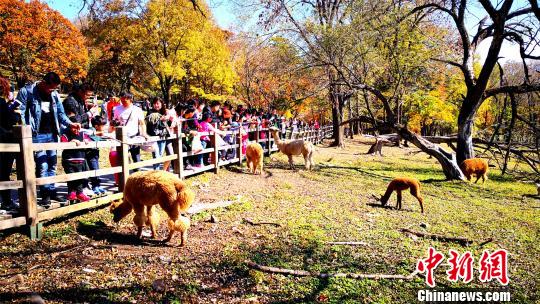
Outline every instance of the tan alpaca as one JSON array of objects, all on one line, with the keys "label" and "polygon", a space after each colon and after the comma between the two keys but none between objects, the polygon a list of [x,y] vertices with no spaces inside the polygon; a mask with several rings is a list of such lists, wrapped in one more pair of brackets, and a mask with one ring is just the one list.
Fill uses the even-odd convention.
[{"label": "tan alpaca", "polygon": [[420,195],[420,184],[418,180],[412,178],[404,177],[399,177],[401,178],[396,178],[392,180],[389,184],[385,193],[381,198],[381,202],[383,206],[386,205],[393,191],[397,191],[397,201],[396,208],[401,211],[402,205],[402,191],[410,188],[410,194],[417,198],[420,204],[421,212],[424,213],[423,203],[423,199]]},{"label": "tan alpaca", "polygon": [[246,149],[246,159],[249,170],[254,174],[256,174],[258,169],[259,174],[262,174],[263,168],[263,163],[264,151],[262,147],[259,143],[253,142],[249,144],[248,145]]},{"label": "tan alpaca", "polygon": [[278,130],[274,128],[270,128],[273,137],[278,148],[283,154],[287,155],[290,167],[294,170],[293,155],[303,155],[305,162],[305,166],[307,170],[311,170],[315,164],[313,158],[314,147],[312,143],[301,139],[281,141],[278,134]]},{"label": "tan alpaca", "polygon": [[488,179],[487,175],[488,169],[488,164],[486,160],[478,158],[471,158],[463,161],[460,167],[462,171],[466,177],[468,181],[471,181],[472,174],[476,176],[476,180],[475,182],[476,184],[481,177],[483,184]]},{"label": "tan alpaca", "polygon": [[[185,233],[189,224],[189,218],[186,225],[185,219],[179,217],[181,212],[186,211],[191,205],[194,199],[194,192],[190,189],[174,174],[160,170],[157,171],[143,171],[137,172],[129,176],[124,189],[124,193],[123,202],[118,205],[115,204],[111,205],[111,211],[114,216],[113,221],[118,222],[135,210],[135,216],[133,220],[138,229],[136,237],[141,238],[142,234],[142,229],[144,225],[150,226],[152,233],[152,237],[156,236],[157,227],[159,223],[159,217],[158,213],[153,211],[153,205],[160,205],[169,217],[169,228],[173,227],[179,229],[170,229],[166,241],[170,241],[176,230],[182,232],[182,239],[181,246],[185,241]],[[182,221],[180,224],[178,220]]]}]

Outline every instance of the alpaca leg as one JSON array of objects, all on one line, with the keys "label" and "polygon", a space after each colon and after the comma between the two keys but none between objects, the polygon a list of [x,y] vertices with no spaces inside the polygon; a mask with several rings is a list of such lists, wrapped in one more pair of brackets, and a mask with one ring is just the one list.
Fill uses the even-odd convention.
[{"label": "alpaca leg", "polygon": [[150,226],[151,232],[151,239],[155,239],[157,235],[157,227],[159,223],[159,213],[156,211],[154,211],[153,206],[147,206],[147,225]]},{"label": "alpaca leg", "polygon": [[169,242],[172,238],[175,232],[175,220],[169,219],[168,222],[169,234],[165,240],[163,241],[165,242]]},{"label": "alpaca leg", "polygon": [[142,235],[142,231],[145,224],[147,220],[146,218],[144,206],[138,205],[134,207],[135,215],[133,219],[135,226],[136,224],[137,230],[137,238],[141,239]]},{"label": "alpaca leg", "polygon": [[[169,229],[169,233],[168,237],[163,241],[168,242],[172,239],[172,238],[175,232],[175,228],[176,220],[177,222],[179,216],[179,212],[177,208],[170,208],[168,209],[164,209],[168,215],[169,217],[168,225]],[[163,205],[161,205],[162,207],[163,209]]]},{"label": "alpaca leg", "polygon": [[295,170],[293,159],[293,156],[292,155],[288,155],[288,159],[289,165],[292,170]]},{"label": "alpaca leg", "polygon": [[311,151],[309,155],[310,167],[312,170],[315,166],[315,164],[313,160],[313,151]]},{"label": "alpaca leg", "polygon": [[411,188],[410,192],[412,196],[414,196],[419,202],[421,209],[421,213],[424,213],[423,202],[423,198],[420,196],[419,191],[419,190],[415,188]]},{"label": "alpaca leg", "polygon": [[397,194],[397,203],[396,208],[399,210],[401,210],[402,206],[402,191],[398,190],[396,190]]},{"label": "alpaca leg", "polygon": [[187,242],[187,229],[186,229],[181,232],[181,241],[180,246],[183,247]]},{"label": "alpaca leg", "polygon": [[421,209],[421,213],[424,213],[423,200],[423,198],[421,196],[417,196],[417,198],[419,202]]},{"label": "alpaca leg", "polygon": [[487,173],[484,173],[482,176],[482,183],[483,185],[488,178],[487,175]]},{"label": "alpaca leg", "polygon": [[477,177],[475,181],[475,185],[482,176],[483,179],[483,175],[477,174],[476,177]]}]

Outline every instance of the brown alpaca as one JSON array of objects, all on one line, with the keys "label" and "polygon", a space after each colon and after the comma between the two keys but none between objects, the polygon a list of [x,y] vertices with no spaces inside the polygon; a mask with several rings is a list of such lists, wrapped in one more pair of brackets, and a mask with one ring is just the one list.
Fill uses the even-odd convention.
[{"label": "brown alpaca", "polygon": [[258,168],[259,170],[259,174],[262,174],[263,168],[263,163],[264,151],[262,147],[259,143],[253,142],[249,144],[248,145],[246,149],[246,159],[249,170],[254,174],[256,174],[257,170]]},{"label": "brown alpaca", "polygon": [[420,195],[420,184],[418,180],[412,178],[403,177],[399,178],[394,178],[389,184],[385,193],[381,198],[381,202],[383,206],[386,205],[393,191],[397,191],[397,201],[396,208],[401,211],[402,205],[402,191],[410,188],[411,195],[417,198],[420,204],[421,212],[424,213],[423,203],[423,199]]},{"label": "brown alpaca", "polygon": [[186,231],[189,226],[189,218],[186,225],[185,219],[180,219],[181,223],[178,222],[180,213],[186,211],[191,205],[194,199],[194,192],[190,189],[175,175],[171,173],[159,170],[160,171],[143,171],[132,174],[128,179],[125,186],[123,202],[119,205],[113,204],[110,209],[114,216],[113,220],[117,222],[129,215],[133,209],[135,213],[133,220],[138,229],[136,237],[141,238],[142,233],[142,229],[145,224],[150,226],[152,233],[152,237],[156,237],[157,226],[159,223],[159,217],[158,213],[153,211],[153,205],[159,205],[169,215],[169,235],[165,241],[170,241],[176,230],[182,232],[181,246],[185,244]]},{"label": "brown alpaca", "polygon": [[307,170],[311,170],[315,164],[313,158],[314,147],[312,143],[301,139],[293,140],[288,140],[282,141],[279,137],[277,128],[270,128],[272,135],[279,150],[284,154],[288,156],[290,168],[294,170],[293,155],[303,155],[305,162],[305,166]]},{"label": "brown alpaca", "polygon": [[468,181],[472,181],[471,180],[472,175],[476,175],[476,180],[475,182],[476,184],[481,177],[484,184],[486,179],[487,181],[488,164],[486,160],[478,158],[472,158],[463,161],[460,167],[462,171],[466,177]]}]

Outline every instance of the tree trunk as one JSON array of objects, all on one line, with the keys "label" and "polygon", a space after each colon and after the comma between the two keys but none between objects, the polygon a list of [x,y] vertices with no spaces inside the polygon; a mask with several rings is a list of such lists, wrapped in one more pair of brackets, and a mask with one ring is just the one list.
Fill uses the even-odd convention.
[{"label": "tree trunk", "polygon": [[333,133],[334,141],[331,146],[343,147],[344,146],[343,135],[343,126],[341,126],[342,120],[342,109],[340,109],[339,101],[338,101],[333,104],[332,111],[332,115]]},{"label": "tree trunk", "polygon": [[[397,130],[398,134],[404,139],[412,143],[419,148],[424,152],[433,157],[436,158],[441,165],[446,178],[449,179],[456,179],[465,180],[465,178],[456,160],[453,156],[453,154],[446,151],[440,146],[429,141],[425,139],[421,136],[414,133],[410,131],[404,127],[398,127]],[[471,141],[471,147],[472,145],[472,139]]]},{"label": "tree trunk", "polygon": [[474,153],[472,137],[472,131],[474,123],[474,117],[475,111],[464,102],[464,104],[460,110],[458,117],[457,149],[456,154],[457,163],[460,164],[467,159],[474,158]]}]

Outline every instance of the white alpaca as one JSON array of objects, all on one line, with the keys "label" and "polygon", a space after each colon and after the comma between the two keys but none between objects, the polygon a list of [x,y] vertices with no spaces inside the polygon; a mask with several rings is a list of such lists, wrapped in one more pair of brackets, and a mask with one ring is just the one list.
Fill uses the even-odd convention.
[{"label": "white alpaca", "polygon": [[272,135],[279,150],[284,154],[288,156],[289,164],[292,170],[294,167],[293,156],[296,155],[303,155],[305,162],[305,166],[307,170],[311,170],[315,165],[315,164],[312,158],[313,157],[314,147],[312,143],[301,139],[291,140],[286,140],[284,141],[280,140],[277,129],[271,128]]}]

